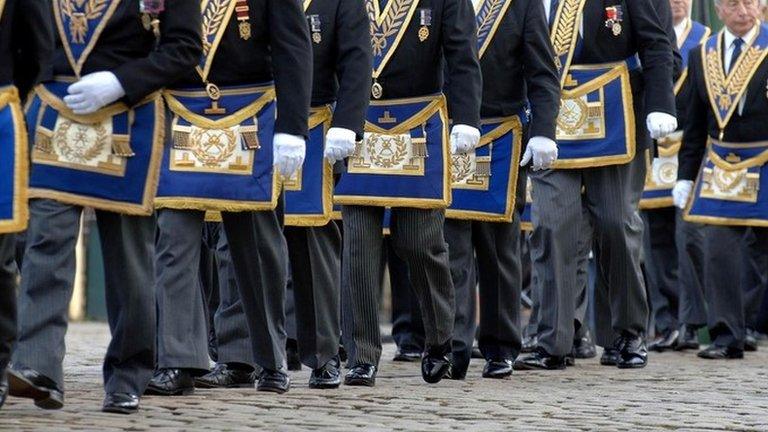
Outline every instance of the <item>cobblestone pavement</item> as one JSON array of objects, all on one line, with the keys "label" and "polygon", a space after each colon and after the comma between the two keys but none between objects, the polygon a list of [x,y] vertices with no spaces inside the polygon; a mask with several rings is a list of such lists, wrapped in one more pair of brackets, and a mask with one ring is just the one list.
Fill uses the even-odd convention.
[{"label": "cobblestone pavement", "polygon": [[145,397],[141,412],[133,416],[106,415],[99,411],[102,397],[100,362],[109,336],[105,324],[72,324],[68,337],[69,350],[66,362],[66,407],[59,411],[45,411],[35,408],[29,401],[11,398],[0,413],[0,430],[18,431],[111,430],[149,431],[192,430],[259,430],[292,431],[298,430],[349,431],[354,429],[407,431],[458,430],[462,431],[571,430],[768,430],[768,346],[763,345],[761,353],[749,353],[745,361],[711,362],[697,359],[693,353],[669,353],[653,355],[647,368],[639,371],[623,371],[599,366],[597,359],[581,361],[568,371],[515,373],[511,379],[499,381],[480,378],[482,361],[474,361],[466,382],[444,381],[430,387],[421,381],[418,364],[391,363],[394,346],[385,346],[381,372],[376,388],[343,387],[337,390],[311,390],[307,388],[308,370],[293,374],[294,386],[285,396],[259,393],[251,389],[219,390],[197,390],[193,396],[177,398]]}]

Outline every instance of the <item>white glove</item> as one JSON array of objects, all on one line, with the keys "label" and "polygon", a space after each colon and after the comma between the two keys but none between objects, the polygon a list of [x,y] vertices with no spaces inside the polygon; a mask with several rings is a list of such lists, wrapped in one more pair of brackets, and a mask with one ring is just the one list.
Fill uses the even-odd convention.
[{"label": "white glove", "polygon": [[116,76],[110,72],[96,72],[84,76],[77,82],[69,86],[67,91],[69,95],[65,96],[64,100],[67,106],[76,114],[83,115],[92,113],[116,101],[125,95],[125,91]]},{"label": "white glove", "polygon": [[348,129],[336,127],[332,127],[327,131],[325,145],[324,156],[332,166],[336,161],[340,161],[349,156],[354,152],[355,148],[356,133]]},{"label": "white glove", "polygon": [[450,137],[450,147],[452,155],[465,154],[477,146],[480,140],[480,131],[476,128],[471,126],[460,124],[452,126]]},{"label": "white glove", "polygon": [[670,134],[676,130],[678,126],[677,120],[674,116],[661,112],[650,112],[646,119],[647,128],[650,134],[653,139],[660,139]]},{"label": "white glove", "polygon": [[672,191],[673,201],[674,205],[683,210],[686,206],[692,193],[694,182],[689,180],[678,180],[675,185]]},{"label": "white glove", "polygon": [[273,140],[273,158],[274,166],[283,177],[287,179],[291,178],[299,169],[302,165],[305,159],[306,149],[305,141],[303,137],[282,133],[275,133]]},{"label": "white glove", "polygon": [[551,168],[558,157],[558,148],[556,143],[552,140],[546,137],[540,136],[536,136],[529,139],[526,150],[519,165],[521,166],[525,166],[533,159],[532,170],[537,171]]}]

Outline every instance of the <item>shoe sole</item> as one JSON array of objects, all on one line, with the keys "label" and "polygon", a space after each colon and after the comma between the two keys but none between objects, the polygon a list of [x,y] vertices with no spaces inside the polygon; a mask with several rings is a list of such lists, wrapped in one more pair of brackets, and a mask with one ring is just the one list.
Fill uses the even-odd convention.
[{"label": "shoe sole", "polygon": [[106,413],[121,414],[128,415],[133,414],[138,412],[138,409],[130,409],[114,407],[102,407],[102,412]]},{"label": "shoe sole", "polygon": [[264,386],[258,387],[257,385],[257,391],[274,393],[278,394],[282,394],[286,393],[290,389],[276,387],[268,386]]},{"label": "shoe sole", "polygon": [[251,388],[255,386],[255,382],[247,383],[243,383],[228,385],[219,385],[201,382],[195,381],[195,388],[205,389],[230,388]]},{"label": "shoe sole", "polygon": [[394,357],[393,360],[393,362],[407,362],[411,363],[420,361],[422,359],[419,357],[410,358],[408,357]]},{"label": "shoe sole", "polygon": [[345,379],[344,384],[350,386],[359,386],[374,387],[375,385],[375,379],[373,380],[361,379]]},{"label": "shoe sole", "polygon": [[641,369],[646,367],[647,366],[647,362],[640,365],[623,364],[619,364],[615,365],[620,369]]},{"label": "shoe sole", "polygon": [[492,379],[505,379],[509,378],[514,374],[511,372],[507,373],[501,374],[483,374],[482,376],[483,378]]},{"label": "shoe sole", "polygon": [[178,390],[172,391],[165,391],[151,388],[147,388],[144,394],[154,396],[165,396],[169,397],[178,396],[186,396],[194,394],[194,387],[190,388],[186,388]]},{"label": "shoe sole", "polygon": [[9,369],[8,373],[9,393],[11,396],[23,398],[32,399],[37,407],[48,410],[54,410],[63,408],[63,402],[52,398],[50,390],[36,386],[24,378],[16,374],[15,371]]},{"label": "shoe sole", "polygon": [[308,387],[311,389],[336,389],[340,387],[341,383],[339,380],[338,382],[328,383],[309,383]]}]

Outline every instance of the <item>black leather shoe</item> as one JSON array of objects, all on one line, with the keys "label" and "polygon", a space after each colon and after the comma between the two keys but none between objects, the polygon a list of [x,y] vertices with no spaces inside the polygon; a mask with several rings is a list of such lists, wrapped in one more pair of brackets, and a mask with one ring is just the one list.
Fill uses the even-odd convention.
[{"label": "black leather shoe", "polygon": [[626,334],[620,337],[615,346],[618,351],[618,357],[617,366],[621,369],[644,368],[647,364],[647,350],[643,337]]},{"label": "black leather shoe", "polygon": [[512,375],[513,371],[513,361],[508,359],[502,359],[500,360],[487,360],[484,368],[482,374],[483,378],[502,379],[506,378]]},{"label": "black leather shoe", "polygon": [[399,362],[417,362],[421,360],[421,352],[410,351],[398,349],[392,361]]},{"label": "black leather shoe", "polygon": [[456,351],[452,353],[452,362],[450,374],[450,378],[454,380],[465,380],[469,365],[472,357],[471,352],[461,351]]},{"label": "black leather shoe", "polygon": [[605,347],[603,353],[600,359],[600,364],[604,366],[615,366],[618,364],[619,354],[618,350],[610,347]]},{"label": "black leather shoe", "polygon": [[61,409],[64,404],[64,395],[62,390],[58,388],[55,382],[49,378],[30,368],[11,368],[8,370],[9,394],[12,396],[33,399],[36,406],[43,409]]},{"label": "black leather shoe", "polygon": [[5,370],[1,370],[0,373],[0,409],[4,404],[8,394],[9,388],[7,377]]},{"label": "black leather shoe", "polygon": [[450,378],[452,363],[450,358],[451,350],[451,343],[449,342],[440,346],[431,348],[425,354],[422,359],[421,366],[422,377],[425,382],[432,384],[438,383],[444,378]]},{"label": "black leather shoe", "polygon": [[674,348],[677,351],[691,350],[694,349],[699,350],[698,329],[688,325],[684,325],[680,327],[678,339],[676,344]]},{"label": "black leather shoe", "polygon": [[289,371],[302,371],[302,364],[299,356],[298,349],[298,342],[294,339],[288,339],[286,343],[286,358],[287,366]]},{"label": "black leather shoe", "polygon": [[316,389],[331,389],[338,388],[341,383],[340,360],[338,357],[334,357],[320,368],[313,370],[309,380],[309,388]]},{"label": "black leather shoe", "polygon": [[750,329],[747,329],[744,341],[744,351],[750,352],[754,352],[758,350],[758,340],[755,334],[756,332]]},{"label": "black leather shoe", "polygon": [[538,345],[538,340],[537,336],[528,336],[523,338],[521,352],[524,353],[532,353]]},{"label": "black leather shoe", "polygon": [[676,348],[680,335],[680,331],[676,329],[667,329],[659,334],[654,340],[649,343],[648,348],[649,351],[662,352]]},{"label": "black leather shoe", "polygon": [[704,359],[716,360],[729,359],[744,359],[744,351],[736,348],[718,346],[714,345],[710,345],[709,347],[697,353],[697,357]]},{"label": "black leather shoe", "polygon": [[350,369],[347,373],[344,380],[345,385],[356,386],[363,386],[374,387],[375,385],[377,371],[375,366],[368,364],[357,364]]},{"label": "black leather shoe", "polygon": [[565,355],[565,362],[567,367],[572,367],[576,365],[576,358],[573,351],[572,349],[571,353]]},{"label": "black leather shoe", "polygon": [[581,338],[574,340],[573,344],[572,353],[574,358],[581,359],[587,359],[596,357],[597,354],[595,345],[592,339],[591,334],[588,330],[585,335]]},{"label": "black leather shoe", "polygon": [[259,377],[258,383],[256,387],[258,391],[271,392],[281,394],[290,390],[290,378],[285,372],[266,369],[263,369]]},{"label": "black leather shoe", "polygon": [[533,352],[517,359],[514,364],[514,370],[561,370],[566,368],[566,360],[565,356],[552,356],[544,349],[538,346]]},{"label": "black leather shoe", "polygon": [[184,369],[164,368],[156,371],[145,391],[145,395],[172,396],[190,395],[194,392],[195,382],[190,372]]},{"label": "black leather shoe", "polygon": [[127,393],[108,393],[105,397],[103,404],[102,411],[107,413],[130,414],[138,412],[140,399],[138,395]]},{"label": "black leather shoe", "polygon": [[202,376],[194,378],[194,385],[198,388],[242,388],[253,387],[255,383],[255,376],[252,369],[245,368],[231,367],[224,363],[218,363],[211,372]]}]

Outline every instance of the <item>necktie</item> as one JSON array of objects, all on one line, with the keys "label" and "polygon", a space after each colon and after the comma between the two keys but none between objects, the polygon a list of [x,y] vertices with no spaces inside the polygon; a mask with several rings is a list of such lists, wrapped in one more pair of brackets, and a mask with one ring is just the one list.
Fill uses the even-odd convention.
[{"label": "necktie", "polygon": [[732,55],[730,61],[728,69],[725,73],[730,73],[735,65],[738,59],[742,52],[742,48],[744,40],[740,38],[736,38],[733,43],[734,47]]},{"label": "necktie", "polygon": [[556,15],[557,15],[557,11],[559,4],[559,0],[550,0],[550,7],[548,21],[550,30],[552,29]]}]

